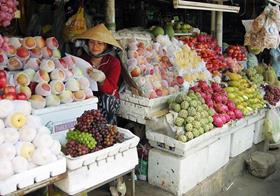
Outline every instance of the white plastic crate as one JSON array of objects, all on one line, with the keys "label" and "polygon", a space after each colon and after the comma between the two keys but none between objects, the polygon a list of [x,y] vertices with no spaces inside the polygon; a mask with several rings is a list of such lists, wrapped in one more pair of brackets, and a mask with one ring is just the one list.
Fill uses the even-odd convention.
[{"label": "white plastic crate", "polygon": [[157,186],[163,189],[173,193],[177,195],[182,195],[190,190],[199,183],[222,167],[227,163],[229,159],[230,145],[230,134],[222,134],[210,143],[209,143],[202,148],[194,152],[190,152],[189,154],[184,157],[177,156],[154,148],[149,152],[148,175],[148,180],[150,184]]},{"label": "white plastic crate", "polygon": [[51,131],[53,135],[54,138],[59,140],[62,141],[65,136],[65,130],[67,130],[73,128],[76,122],[76,118],[82,115],[86,110],[97,109],[97,107],[98,99],[95,97],[82,101],[65,104],[62,104],[58,106],[54,107],[49,107],[41,109],[34,109],[32,110],[32,114],[41,117],[43,125],[47,126]]},{"label": "white plastic crate", "polygon": [[6,179],[7,180],[0,181],[0,195],[6,195],[23,188],[27,187],[36,183],[58,175],[63,173],[66,172],[66,161],[65,157],[60,157],[60,159],[52,163],[42,166],[37,167],[18,174],[16,174]]},{"label": "white plastic crate", "polygon": [[120,99],[121,103],[120,110],[118,115],[123,118],[142,124],[146,124],[146,119],[150,119],[152,114],[165,108],[167,108],[167,101],[168,99],[176,96],[177,94],[160,97],[152,99],[145,98],[140,96],[134,95],[128,91],[120,94]]},{"label": "white plastic crate", "polygon": [[255,113],[254,113],[251,115],[247,117],[246,116],[247,123],[248,125],[253,124],[262,119],[265,117],[265,110],[263,109],[259,111]]},{"label": "white plastic crate", "polygon": [[125,140],[124,142],[105,149],[76,158],[71,158],[67,157],[67,167],[68,169],[66,178],[54,184],[63,191],[70,195],[73,195],[90,188],[98,185],[112,178],[130,170],[134,168],[138,164],[137,145],[140,139],[128,130],[119,128],[119,131],[125,135]]},{"label": "white plastic crate", "polygon": [[254,135],[253,143],[256,144],[260,143],[260,142],[264,141],[264,137],[263,133],[264,129],[263,126],[264,122],[264,118],[256,122],[255,128]]},{"label": "white plastic crate", "polygon": [[234,157],[240,154],[250,148],[252,147],[253,141],[254,136],[255,124],[250,124],[252,125],[248,125],[231,133],[231,144],[230,157]]},{"label": "white plastic crate", "polygon": [[204,134],[185,143],[184,143],[166,135],[159,133],[151,131],[146,131],[146,136],[149,141],[149,142],[152,146],[161,150],[167,151],[167,152],[181,156],[185,156],[192,152],[200,149],[208,145],[208,144],[213,142],[219,135],[227,132],[229,127],[227,126],[229,125],[225,125],[221,128],[216,128]]}]

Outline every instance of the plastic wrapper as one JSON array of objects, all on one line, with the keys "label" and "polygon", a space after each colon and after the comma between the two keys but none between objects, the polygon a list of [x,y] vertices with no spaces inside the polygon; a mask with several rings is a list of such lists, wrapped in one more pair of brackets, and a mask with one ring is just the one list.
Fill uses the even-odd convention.
[{"label": "plastic wrapper", "polygon": [[264,123],[264,134],[265,138],[274,143],[278,143],[280,140],[280,109],[278,108],[270,108],[272,109],[268,110]]}]

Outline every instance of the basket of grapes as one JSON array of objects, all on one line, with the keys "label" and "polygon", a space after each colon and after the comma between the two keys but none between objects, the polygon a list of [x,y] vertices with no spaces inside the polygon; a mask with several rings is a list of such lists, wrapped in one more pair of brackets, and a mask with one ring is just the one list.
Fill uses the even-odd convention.
[{"label": "basket of grapes", "polygon": [[127,129],[123,129],[113,125],[108,125],[106,119],[104,118],[99,110],[90,110],[84,112],[81,116],[77,118],[77,123],[74,129],[67,132],[66,137],[67,143],[66,141],[64,152],[66,156],[67,164],[67,178],[57,183],[56,186],[65,192],[71,195],[80,192],[110,179],[134,168],[138,163],[138,156],[136,147],[140,139]]}]

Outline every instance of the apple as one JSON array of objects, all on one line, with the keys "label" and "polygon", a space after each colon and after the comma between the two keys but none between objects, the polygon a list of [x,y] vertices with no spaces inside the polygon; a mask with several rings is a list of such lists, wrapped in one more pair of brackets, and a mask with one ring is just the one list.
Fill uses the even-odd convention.
[{"label": "apple", "polygon": [[28,86],[30,89],[33,95],[34,93],[35,95],[35,89],[38,83],[36,82],[30,82],[30,84]]},{"label": "apple", "polygon": [[1,89],[5,88],[7,84],[7,80],[6,77],[0,77],[0,89]]},{"label": "apple", "polygon": [[14,100],[16,99],[16,94],[11,92],[7,93],[3,95],[3,99]]},{"label": "apple", "polygon": [[182,76],[178,76],[177,75],[176,80],[179,85],[182,85],[184,82],[184,78]]},{"label": "apple", "polygon": [[32,94],[31,89],[27,86],[17,86],[16,89],[17,93],[24,93],[26,95],[28,99],[30,98]]},{"label": "apple", "polygon": [[28,100],[27,95],[24,93],[19,93],[16,95],[16,99],[19,100]]},{"label": "apple", "polygon": [[131,70],[130,73],[132,77],[136,77],[140,76],[141,72],[141,70],[138,66],[134,66]]},{"label": "apple", "polygon": [[5,77],[5,79],[7,75],[5,70],[0,70],[0,78],[1,78]]},{"label": "apple", "polygon": [[7,86],[4,88],[4,94],[13,93],[15,96],[16,94],[16,88],[13,86],[9,86],[11,85]]}]

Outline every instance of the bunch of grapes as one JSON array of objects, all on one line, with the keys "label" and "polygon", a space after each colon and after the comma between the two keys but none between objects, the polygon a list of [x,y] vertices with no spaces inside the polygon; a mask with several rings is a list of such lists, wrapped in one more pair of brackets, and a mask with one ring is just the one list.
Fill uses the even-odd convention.
[{"label": "bunch of grapes", "polygon": [[65,154],[68,155],[72,156],[70,157],[75,157],[79,156],[84,155],[90,152],[90,150],[86,145],[82,144],[77,141],[73,140],[69,140],[66,145],[66,150]]},{"label": "bunch of grapes", "polygon": [[11,20],[14,18],[15,14],[17,8],[16,7],[18,3],[17,0],[0,0],[0,26],[6,27],[10,25],[11,24]]},{"label": "bunch of grapes", "polygon": [[4,36],[0,35],[0,54],[2,50],[3,51],[8,51],[9,49],[9,38]]},{"label": "bunch of grapes", "polygon": [[280,88],[274,87],[270,85],[266,85],[268,86],[265,86],[265,92],[264,99],[268,101],[270,103],[268,104],[274,105],[278,104],[276,103],[279,102],[280,98]]},{"label": "bunch of grapes", "polygon": [[79,143],[84,145],[91,150],[95,147],[97,143],[95,139],[94,139],[90,133],[82,132],[81,132],[77,130],[72,130],[74,131],[69,131],[67,134],[66,138],[68,141],[72,141],[73,140],[78,142]]},{"label": "bunch of grapes", "polygon": [[114,145],[112,144],[116,143],[116,137],[118,133],[117,131],[117,127],[112,125],[113,126],[109,126],[108,129],[109,133],[105,136],[104,142],[104,146],[108,147]]}]

